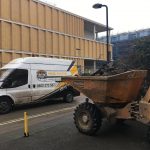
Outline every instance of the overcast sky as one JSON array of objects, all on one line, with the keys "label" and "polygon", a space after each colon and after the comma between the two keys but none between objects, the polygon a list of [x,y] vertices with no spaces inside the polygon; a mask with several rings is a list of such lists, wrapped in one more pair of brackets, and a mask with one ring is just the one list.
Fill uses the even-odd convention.
[{"label": "overcast sky", "polygon": [[98,3],[106,4],[108,6],[109,10],[109,26],[115,29],[110,33],[116,34],[117,33],[132,31],[141,29],[146,28],[150,28],[150,0],[41,0],[56,6],[66,10],[79,15],[90,19],[96,21],[105,25],[105,17],[106,13],[105,8],[97,9],[93,9],[92,6],[93,4]]}]

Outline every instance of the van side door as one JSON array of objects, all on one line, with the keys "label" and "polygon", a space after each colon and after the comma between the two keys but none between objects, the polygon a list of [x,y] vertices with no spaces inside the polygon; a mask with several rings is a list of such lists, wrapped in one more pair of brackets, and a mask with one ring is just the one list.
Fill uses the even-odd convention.
[{"label": "van side door", "polygon": [[6,78],[6,84],[3,85],[5,86],[7,93],[7,95],[9,95],[14,99],[15,103],[16,104],[20,104],[27,103],[31,102],[31,93],[30,86],[29,86],[31,78],[30,73],[30,69],[15,69],[9,76],[7,80]]}]

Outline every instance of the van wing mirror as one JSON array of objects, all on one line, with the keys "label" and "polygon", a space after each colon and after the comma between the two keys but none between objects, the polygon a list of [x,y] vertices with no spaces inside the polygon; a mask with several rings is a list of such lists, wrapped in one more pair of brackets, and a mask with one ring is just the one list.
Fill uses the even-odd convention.
[{"label": "van wing mirror", "polygon": [[10,87],[11,83],[12,83],[12,79],[11,78],[7,78],[7,80],[6,78],[1,86],[2,88],[6,88]]}]

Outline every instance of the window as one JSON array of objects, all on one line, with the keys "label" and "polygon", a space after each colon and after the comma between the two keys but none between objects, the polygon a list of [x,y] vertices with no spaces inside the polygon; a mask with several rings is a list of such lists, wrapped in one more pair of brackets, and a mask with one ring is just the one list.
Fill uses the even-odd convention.
[{"label": "window", "polygon": [[28,83],[28,70],[20,69],[15,69],[8,77],[4,82],[3,88],[13,88],[25,85]]}]

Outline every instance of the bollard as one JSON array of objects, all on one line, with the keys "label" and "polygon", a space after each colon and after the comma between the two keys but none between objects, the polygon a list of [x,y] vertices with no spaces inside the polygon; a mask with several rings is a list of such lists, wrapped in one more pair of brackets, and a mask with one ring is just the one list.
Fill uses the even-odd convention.
[{"label": "bollard", "polygon": [[29,137],[29,133],[28,124],[28,117],[27,112],[24,112],[24,137]]}]

